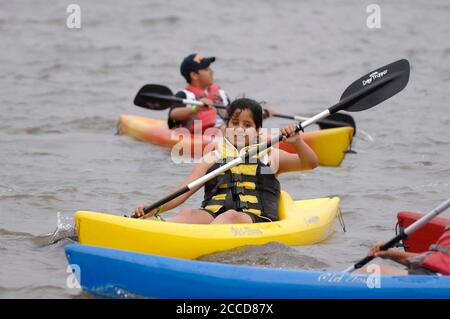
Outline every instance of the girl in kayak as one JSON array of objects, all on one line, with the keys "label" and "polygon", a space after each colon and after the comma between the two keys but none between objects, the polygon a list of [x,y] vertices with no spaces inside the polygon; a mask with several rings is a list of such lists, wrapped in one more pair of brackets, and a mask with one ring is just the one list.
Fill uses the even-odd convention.
[{"label": "girl in kayak", "polygon": [[[297,153],[292,154],[277,148],[271,148],[260,153],[246,162],[238,165],[206,183],[204,199],[200,208],[187,208],[168,220],[169,222],[203,224],[220,223],[224,224],[265,222],[278,220],[278,204],[280,193],[280,184],[276,176],[286,172],[313,169],[318,165],[318,159],[313,150],[303,141],[301,132],[295,132],[296,126],[294,124],[280,130],[284,136],[283,141],[290,144],[296,149]],[[205,154],[190,174],[177,189],[183,187],[251,149],[258,147],[260,130],[263,122],[263,110],[259,102],[246,98],[240,98],[231,103],[228,109],[228,116],[226,123],[225,136],[216,143],[213,150]],[[145,216],[148,217],[175,208],[183,203],[201,187],[188,191]],[[148,205],[140,205],[133,211],[134,217],[140,217],[144,215],[144,208]]]},{"label": "girl in kayak", "polygon": [[[383,240],[377,243],[369,250],[368,256],[384,258],[385,259],[390,259],[407,267],[405,269],[380,265],[380,274],[391,275],[450,275],[450,225],[447,225],[444,232],[435,244],[431,245],[428,251],[424,253],[416,253],[406,252],[396,249],[389,249],[385,251],[380,250],[380,247],[384,244]],[[364,274],[368,273],[367,267],[365,267],[355,271],[355,272]]]}]

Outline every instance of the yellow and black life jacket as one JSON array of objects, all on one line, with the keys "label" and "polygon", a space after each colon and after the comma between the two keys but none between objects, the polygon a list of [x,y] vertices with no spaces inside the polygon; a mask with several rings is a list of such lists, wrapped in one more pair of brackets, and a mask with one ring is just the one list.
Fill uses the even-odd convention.
[{"label": "yellow and black life jacket", "polygon": [[[214,213],[230,209],[251,213],[274,221],[278,220],[278,205],[280,194],[280,184],[268,164],[268,149],[249,159],[244,163],[233,167],[205,184],[205,193],[202,208]],[[248,151],[260,145],[256,144],[245,147],[239,151],[225,138],[218,144],[217,154],[220,160],[208,170],[208,173],[214,170]]]}]

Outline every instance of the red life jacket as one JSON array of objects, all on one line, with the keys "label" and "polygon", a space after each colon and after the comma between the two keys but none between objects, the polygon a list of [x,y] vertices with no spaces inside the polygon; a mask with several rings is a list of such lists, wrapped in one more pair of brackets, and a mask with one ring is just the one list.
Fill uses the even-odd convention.
[{"label": "red life jacket", "polygon": [[[214,127],[216,122],[217,114],[217,109],[213,107],[210,109],[203,109],[198,111],[192,118],[188,120],[183,122],[183,126],[188,128],[192,132],[194,132],[194,120],[202,120],[202,132],[204,132],[207,128]],[[194,94],[196,100],[200,100],[202,98],[206,98],[210,99],[215,103],[223,104],[222,98],[219,93],[220,87],[216,84],[212,84],[206,92],[189,84],[186,88],[186,90]]]},{"label": "red life jacket", "polygon": [[426,256],[421,263],[421,266],[436,272],[446,275],[450,275],[450,225],[448,225],[442,235],[438,240],[436,244],[430,246],[429,250],[431,253]]}]

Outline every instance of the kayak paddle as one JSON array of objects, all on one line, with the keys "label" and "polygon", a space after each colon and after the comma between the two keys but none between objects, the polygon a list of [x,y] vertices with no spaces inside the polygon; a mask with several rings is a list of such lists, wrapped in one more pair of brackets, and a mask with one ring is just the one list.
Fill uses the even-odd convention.
[{"label": "kayak paddle", "polygon": [[[200,101],[180,98],[175,96],[169,88],[162,85],[154,84],[147,84],[142,87],[137,94],[134,100],[134,104],[147,109],[158,110],[164,110],[172,106],[176,103],[190,105],[195,105],[204,106],[204,103]],[[333,114],[328,117],[317,121],[317,123],[321,129],[348,126],[350,126],[354,128],[353,136],[356,132],[356,125],[354,120],[350,115],[344,114]],[[277,114],[273,114],[274,117],[303,121],[309,119],[306,117]],[[213,106],[219,109],[227,109],[227,107],[221,104],[213,103]]]},{"label": "kayak paddle", "polygon": [[[380,247],[380,250],[384,251],[389,249],[402,240],[408,239],[408,236],[423,226],[435,217],[450,207],[450,198],[449,198],[424,216],[405,229],[401,230],[399,234]],[[352,272],[357,269],[362,268],[366,264],[373,260],[375,257],[371,256],[367,256],[360,261],[346,269],[344,272]]]},{"label": "kayak paddle", "polygon": [[[308,126],[330,115],[342,110],[353,112],[359,112],[373,107],[391,97],[401,91],[408,83],[410,70],[409,61],[402,59],[371,72],[352,83],[346,90],[338,103],[332,106],[318,114],[297,125],[296,132],[302,130]],[[266,142],[220,167],[213,171],[190,183],[182,188],[158,201],[144,208],[144,215],[140,218],[146,218],[148,213],[187,192],[201,186],[205,183],[231,168],[242,163],[246,160],[263,151],[282,140],[283,135],[281,134]]]}]

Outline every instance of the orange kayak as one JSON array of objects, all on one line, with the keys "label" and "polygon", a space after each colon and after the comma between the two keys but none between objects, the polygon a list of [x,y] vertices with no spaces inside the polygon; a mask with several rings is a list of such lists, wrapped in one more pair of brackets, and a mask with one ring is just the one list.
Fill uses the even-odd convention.
[{"label": "orange kayak", "polygon": [[[169,129],[166,121],[140,116],[122,114],[119,119],[118,128],[119,134],[125,134],[138,140],[171,148],[176,147],[184,152],[179,152],[178,155],[191,155],[202,154],[203,150],[215,139],[215,134],[220,133],[218,130],[209,134],[200,135],[196,135]],[[341,127],[307,132],[304,135],[304,140],[315,152],[319,159],[319,164],[323,166],[339,166],[344,158],[346,152],[350,147],[353,135],[353,127]],[[295,152],[294,148],[289,144],[285,143],[278,143],[280,148],[289,152]]]}]

